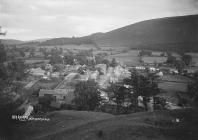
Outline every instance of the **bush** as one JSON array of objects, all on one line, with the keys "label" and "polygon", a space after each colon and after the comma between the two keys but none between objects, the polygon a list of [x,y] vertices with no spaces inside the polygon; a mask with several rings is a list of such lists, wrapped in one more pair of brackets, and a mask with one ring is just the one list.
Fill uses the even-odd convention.
[{"label": "bush", "polygon": [[53,99],[51,96],[42,96],[44,97],[40,97],[39,100],[39,104],[42,105],[43,108],[49,108],[50,106],[50,104]]},{"label": "bush", "polygon": [[68,110],[77,110],[77,109],[74,105],[68,104],[62,104],[61,107],[61,109]]}]

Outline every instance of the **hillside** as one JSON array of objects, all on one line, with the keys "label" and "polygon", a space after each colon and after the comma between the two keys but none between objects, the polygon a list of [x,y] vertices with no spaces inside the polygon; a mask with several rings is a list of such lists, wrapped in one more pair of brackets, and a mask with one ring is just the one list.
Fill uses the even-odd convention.
[{"label": "hillside", "polygon": [[194,51],[194,50],[198,51],[198,15],[193,15],[189,16],[171,17],[170,17],[158,19],[155,19],[144,21],[120,28],[95,37],[94,40],[99,46],[127,46],[133,48],[158,49],[156,50],[178,50],[182,49],[186,51]]},{"label": "hillside", "polygon": [[157,19],[153,19],[140,22],[120,28],[109,32],[103,33],[95,33],[91,35],[82,37],[76,37],[68,38],[64,37],[60,38],[45,39],[41,41],[36,41],[22,42],[14,40],[5,40],[6,44],[15,44],[28,45],[47,46],[66,45],[73,44],[77,45],[86,44],[93,44],[99,46],[122,47],[127,47],[135,49],[147,49],[167,51],[173,51],[194,52],[194,51],[198,52],[198,15],[188,15],[190,16],[169,17]]},{"label": "hillside", "polygon": [[[166,140],[184,140],[188,139],[192,140],[196,140],[198,136],[197,131],[198,127],[198,123],[197,119],[198,115],[198,110],[192,109],[187,109],[183,110],[163,111],[147,112],[137,113],[126,115],[114,116],[103,113],[74,111],[64,111],[52,113],[47,116],[52,120],[49,122],[41,122],[43,123],[36,122],[32,122],[22,126],[21,130],[25,136],[24,140],[25,139],[42,140],[47,140],[51,139],[56,140],[100,140],[98,139],[107,140],[132,140],[130,139],[137,140]],[[179,121],[175,122],[177,118]]]},{"label": "hillside", "polygon": [[[49,113],[43,116],[42,114],[42,117],[43,118],[49,118],[50,120],[49,122],[45,122],[37,121],[27,122],[26,125],[16,126],[17,132],[18,130],[21,131],[16,133],[15,140],[18,137],[23,137],[24,140],[32,138],[33,139],[41,138],[46,136],[49,135],[55,134],[63,131],[76,128],[84,124],[85,124],[96,121],[107,119],[114,117],[113,115],[105,113],[96,112],[78,111],[65,110],[61,111],[57,111]],[[37,118],[41,117],[41,116],[35,116],[33,117]],[[21,140],[21,138],[19,138],[17,139]]]},{"label": "hillside", "polygon": [[159,50],[168,51],[166,50],[173,51],[198,51],[198,15],[192,15],[188,16],[171,17],[156,19],[148,20],[140,22],[120,28],[109,32],[103,33],[96,33],[89,36],[80,37],[74,38],[56,38],[45,41],[38,45],[43,46],[50,45],[48,46],[56,45],[77,44],[75,45],[86,44],[96,44],[99,46],[108,46],[115,47],[120,46],[133,48],[138,49],[148,49]]},{"label": "hillside", "polygon": [[86,44],[94,44],[91,39],[90,36],[83,36],[85,37],[81,37],[65,38],[56,38],[48,40],[45,41],[40,43],[39,46],[47,46],[62,45],[66,45],[73,44],[77,45]]},{"label": "hillside", "polygon": [[16,45],[23,44],[25,42],[23,41],[12,39],[0,39],[0,40],[3,44],[10,45]]}]

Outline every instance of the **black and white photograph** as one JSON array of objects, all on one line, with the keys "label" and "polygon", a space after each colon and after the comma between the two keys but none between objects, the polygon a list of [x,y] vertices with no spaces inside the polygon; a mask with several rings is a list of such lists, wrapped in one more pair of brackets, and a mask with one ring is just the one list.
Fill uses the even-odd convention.
[{"label": "black and white photograph", "polygon": [[198,0],[0,0],[0,140],[198,140]]}]

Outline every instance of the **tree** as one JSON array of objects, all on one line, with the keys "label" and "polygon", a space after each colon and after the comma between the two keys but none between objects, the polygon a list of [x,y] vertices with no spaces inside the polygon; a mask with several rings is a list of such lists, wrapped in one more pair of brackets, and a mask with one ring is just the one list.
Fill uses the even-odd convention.
[{"label": "tree", "polygon": [[16,60],[15,60],[8,62],[8,70],[9,74],[12,78],[16,80],[20,80],[24,78],[26,76],[25,71],[25,67],[24,60],[18,59]]},{"label": "tree", "polygon": [[21,114],[17,114],[17,108],[23,103],[23,99],[21,98],[15,98],[15,93],[19,95],[19,94],[15,92],[19,91],[18,86],[16,87],[13,82],[14,78],[8,74],[8,71],[10,71],[8,66],[5,64],[6,58],[5,52],[4,45],[0,43],[0,54],[1,52],[0,59],[0,125],[0,137],[4,137],[6,139],[13,139],[12,137],[14,132],[17,130],[15,129],[14,131],[15,122],[16,121],[12,120],[12,114],[19,115]]},{"label": "tree", "polygon": [[110,64],[111,67],[115,67],[119,64],[117,63],[115,58],[113,58]]},{"label": "tree", "polygon": [[187,66],[191,63],[192,59],[193,58],[189,55],[184,55],[186,54],[182,55],[182,59],[184,62],[186,66],[187,64]]},{"label": "tree", "polygon": [[49,108],[50,104],[53,99],[53,97],[49,96],[43,96],[45,97],[40,97],[39,100],[39,104],[41,104],[43,108],[46,108],[44,109]]},{"label": "tree", "polygon": [[168,53],[167,63],[170,64],[174,65],[176,61],[176,57],[175,57]]},{"label": "tree", "polygon": [[49,53],[46,48],[41,48],[39,49],[43,54],[46,59],[47,57],[49,54]]},{"label": "tree", "polygon": [[[111,99],[115,99],[116,107],[116,112],[119,113],[120,113],[120,109],[123,104],[125,100],[126,95],[128,94],[128,90],[124,87],[122,83],[112,83],[110,87],[109,86],[107,90],[109,93],[109,97]],[[110,95],[112,93],[114,94]]]},{"label": "tree", "polygon": [[124,83],[131,86],[132,87],[131,90],[132,95],[131,96],[131,103],[134,104],[136,112],[138,108],[138,96],[143,96],[143,100],[145,107],[146,111],[147,109],[147,102],[149,101],[149,97],[151,97],[157,95],[159,93],[159,89],[157,84],[154,79],[154,77],[150,76],[145,76],[138,74],[136,70],[132,71],[131,72],[131,77],[128,79],[124,79]]},{"label": "tree", "polygon": [[50,63],[53,64],[59,64],[63,62],[63,58],[60,56],[56,54],[53,54],[50,58]]},{"label": "tree", "polygon": [[74,63],[75,55],[74,57],[73,51],[72,53],[69,49],[68,52],[64,54],[64,59],[63,57],[64,61],[65,64],[73,65]]},{"label": "tree", "polygon": [[35,49],[32,48],[30,51],[30,57],[34,57],[35,55]]},{"label": "tree", "polygon": [[176,60],[175,63],[175,65],[179,73],[181,73],[183,70],[185,66],[185,63],[181,60]]},{"label": "tree", "polygon": [[192,82],[188,84],[187,88],[187,92],[189,96],[189,97],[192,101],[193,105],[198,106],[198,81],[196,78],[195,82]]},{"label": "tree", "polygon": [[20,49],[19,52],[22,57],[25,57],[25,55],[24,51]]},{"label": "tree", "polygon": [[6,52],[5,47],[0,41],[0,63],[2,63],[6,61]]},{"label": "tree", "polygon": [[97,108],[100,104],[101,99],[100,94],[100,93],[97,88],[97,84],[93,81],[88,81],[84,82],[80,82],[76,84],[74,93],[75,97],[73,101],[77,107],[77,109],[82,110],[93,110]]}]

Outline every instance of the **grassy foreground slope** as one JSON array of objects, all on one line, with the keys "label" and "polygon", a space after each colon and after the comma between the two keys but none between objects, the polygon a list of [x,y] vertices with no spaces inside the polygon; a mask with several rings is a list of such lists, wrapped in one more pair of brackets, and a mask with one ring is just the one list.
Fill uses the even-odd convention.
[{"label": "grassy foreground slope", "polygon": [[[17,137],[21,137],[25,140],[28,139],[34,139],[41,138],[41,139],[47,136],[47,135],[51,135],[62,132],[79,127],[81,125],[86,124],[90,122],[107,119],[110,118],[114,117],[113,115],[105,113],[96,112],[80,111],[75,111],[65,110],[61,111],[57,111],[49,113],[45,116],[41,116],[50,119],[50,121],[35,121],[27,122],[16,129],[20,130],[19,131],[19,134],[22,135]],[[34,117],[37,118],[39,117]]]},{"label": "grassy foreground slope", "polygon": [[63,111],[50,114],[49,116],[53,121],[46,124],[41,123],[39,124],[29,124],[26,126],[26,130],[36,132],[30,137],[25,137],[29,139],[31,138],[35,140],[141,140],[188,140],[197,140],[198,136],[197,130],[198,130],[198,109],[186,109],[184,110],[161,111],[149,112],[145,112],[126,115],[114,116],[106,114],[100,113],[89,112],[67,111]]}]

